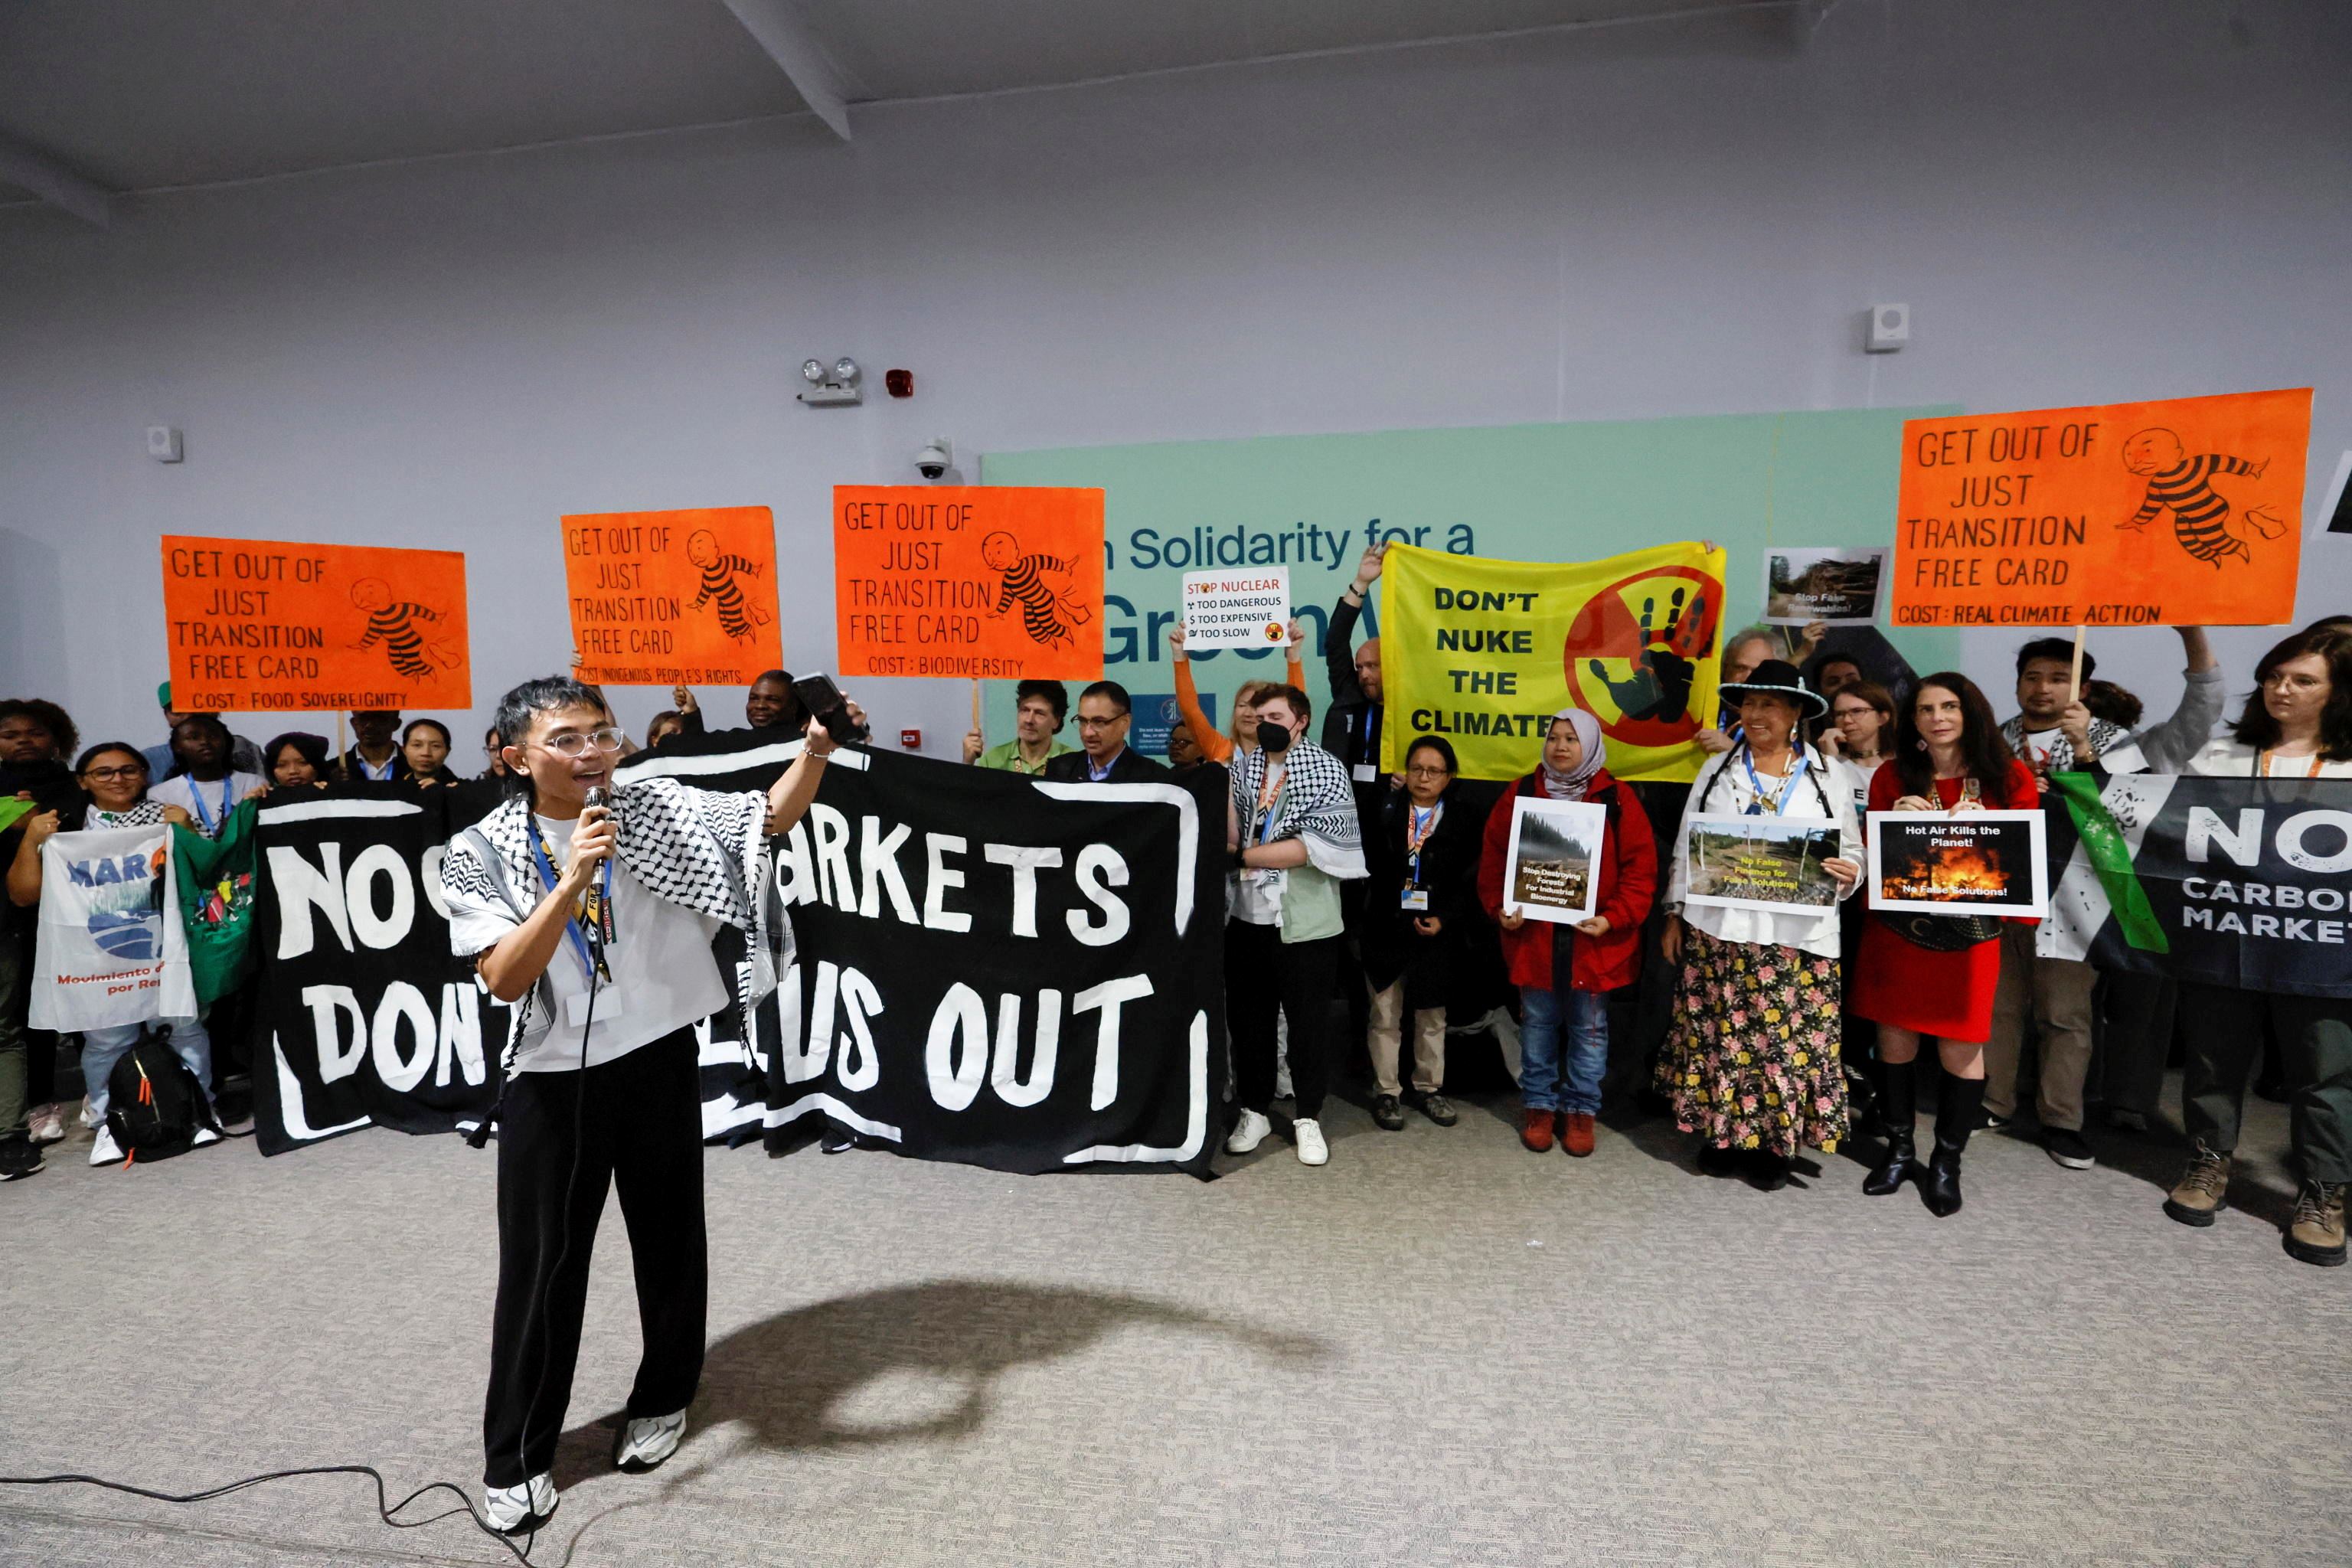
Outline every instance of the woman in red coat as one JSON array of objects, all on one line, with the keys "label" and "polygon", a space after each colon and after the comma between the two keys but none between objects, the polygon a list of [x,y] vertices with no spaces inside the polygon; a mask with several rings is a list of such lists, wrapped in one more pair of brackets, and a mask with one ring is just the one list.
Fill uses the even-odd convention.
[{"label": "woman in red coat", "polygon": [[[1959,1161],[1983,1102],[1985,1071],[1982,1045],[1989,1037],[2002,943],[1993,939],[1955,951],[1934,951],[1911,942],[1884,921],[1874,919],[1864,930],[1851,1004],[1853,1011],[1877,1023],[1885,1117],[1891,1130],[1887,1158],[1865,1179],[1864,1191],[1875,1196],[1893,1194],[1915,1173],[1916,1059],[1923,1036],[1935,1036],[1947,1079],[1936,1113],[1936,1149],[1921,1178],[1922,1195],[1932,1213],[1945,1217],[1960,1208]],[[1947,811],[2033,808],[2038,803],[2034,777],[2004,742],[1985,696],[1966,676],[1948,671],[1924,678],[1897,715],[1892,752],[1872,778],[1869,810]]]},{"label": "woman in red coat", "polygon": [[[1572,707],[1554,715],[1548,725],[1540,765],[1497,802],[1486,826],[1479,872],[1479,898],[1498,925],[1509,978],[1521,989],[1523,1142],[1533,1152],[1550,1149],[1556,1127],[1564,1152],[1579,1157],[1591,1153],[1607,1053],[1606,994],[1635,981],[1641,969],[1640,933],[1655,893],[1656,867],[1653,836],[1645,813],[1605,771],[1603,733],[1595,716]],[[1525,917],[1504,910],[1505,870],[1517,797],[1589,802],[1607,810],[1606,835],[1599,855],[1596,915],[1573,926]]]}]

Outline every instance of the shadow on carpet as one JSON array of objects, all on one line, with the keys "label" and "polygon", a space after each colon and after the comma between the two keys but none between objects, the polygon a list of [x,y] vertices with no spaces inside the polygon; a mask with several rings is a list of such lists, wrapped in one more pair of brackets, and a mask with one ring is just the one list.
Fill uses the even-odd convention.
[{"label": "shadow on carpet", "polygon": [[[798,1308],[740,1329],[710,1346],[689,1423],[698,1429],[737,1422],[761,1447],[789,1451],[971,1436],[987,1419],[993,1383],[1010,1369],[1077,1354],[1120,1329],[1139,1326],[1214,1334],[1281,1363],[1297,1365],[1325,1357],[1328,1347],[1313,1336],[1270,1331],[1144,1297],[977,1280],[942,1280],[863,1293]],[[859,1396],[901,1373],[961,1384],[961,1398],[950,1408],[927,1410],[903,1422],[877,1424],[854,1419],[845,1409]],[[560,1488],[608,1470],[621,1410],[568,1429],[560,1443],[553,1473]]]}]

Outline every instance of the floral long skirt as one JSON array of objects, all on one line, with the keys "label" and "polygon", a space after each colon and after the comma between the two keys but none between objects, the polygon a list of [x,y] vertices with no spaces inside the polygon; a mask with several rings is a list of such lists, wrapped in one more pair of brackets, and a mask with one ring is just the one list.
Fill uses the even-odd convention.
[{"label": "floral long skirt", "polygon": [[1849,1131],[1846,1089],[1840,1059],[1841,1019],[1839,961],[1791,947],[1727,942],[1686,924],[1672,1031],[1659,1058],[1656,1086],[1671,1100],[1679,1127],[1718,1146],[1766,1151],[1788,1158],[1808,1145],[1832,1152]]}]

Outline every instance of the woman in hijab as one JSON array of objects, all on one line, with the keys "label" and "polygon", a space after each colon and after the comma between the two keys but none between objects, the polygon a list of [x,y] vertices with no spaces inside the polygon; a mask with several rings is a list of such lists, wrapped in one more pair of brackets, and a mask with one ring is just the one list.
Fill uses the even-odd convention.
[{"label": "woman in hijab", "polygon": [[[1538,766],[1497,802],[1486,823],[1478,881],[1482,903],[1501,928],[1501,944],[1510,979],[1519,987],[1522,1007],[1522,1143],[1533,1152],[1548,1152],[1557,1136],[1565,1152],[1579,1158],[1591,1153],[1608,1047],[1607,993],[1634,982],[1641,968],[1640,933],[1655,893],[1656,865],[1653,835],[1645,814],[1605,770],[1605,741],[1597,717],[1568,707],[1549,721]],[[1517,797],[1535,797],[1601,805],[1608,816],[1598,859],[1596,915],[1574,925],[1537,920],[1506,909],[1505,870]]]},{"label": "woman in hijab", "polygon": [[1803,724],[1827,707],[1786,661],[1768,659],[1721,692],[1740,716],[1741,740],[1708,761],[1696,778],[1669,865],[1664,955],[1680,968],[1672,1029],[1659,1060],[1657,1087],[1672,1100],[1679,1127],[1702,1138],[1701,1167],[1726,1175],[1746,1165],[1757,1184],[1769,1190],[1785,1185],[1795,1157],[1807,1145],[1832,1152],[1848,1131],[1848,1104],[1839,1056],[1842,1029],[1840,906],[1730,907],[1710,903],[1685,910],[1687,843],[1695,817],[1741,816],[1812,820],[1835,826],[1839,853],[1821,862],[1842,901],[1858,883],[1863,848],[1852,785],[1843,764],[1823,757],[1802,739]]}]

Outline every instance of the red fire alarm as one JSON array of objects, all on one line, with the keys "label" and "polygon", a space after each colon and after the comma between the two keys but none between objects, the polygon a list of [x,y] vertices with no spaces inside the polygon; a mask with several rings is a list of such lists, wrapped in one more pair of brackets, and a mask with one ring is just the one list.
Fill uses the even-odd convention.
[{"label": "red fire alarm", "polygon": [[913,395],[914,378],[911,372],[904,369],[892,369],[886,372],[885,384],[888,395],[895,398],[908,398]]},{"label": "red fire alarm", "polygon": [[908,728],[900,730],[899,742],[903,748],[911,750],[919,749],[921,742],[921,731],[918,728]]}]

